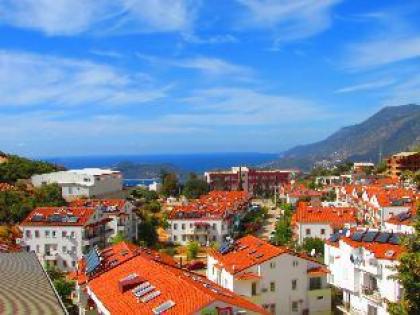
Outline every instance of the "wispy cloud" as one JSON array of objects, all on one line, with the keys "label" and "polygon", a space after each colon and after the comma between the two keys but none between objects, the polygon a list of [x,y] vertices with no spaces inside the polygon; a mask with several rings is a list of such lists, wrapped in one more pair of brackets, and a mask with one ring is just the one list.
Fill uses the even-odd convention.
[{"label": "wispy cloud", "polygon": [[0,106],[50,106],[54,105],[58,106],[107,105],[121,105],[138,104],[152,101],[166,96],[166,87],[155,87],[151,84],[147,74],[126,72],[108,65],[99,64],[91,61],[8,51],[0,51]]},{"label": "wispy cloud", "polygon": [[348,55],[346,65],[349,69],[362,69],[380,66],[420,57],[420,36],[408,36],[406,37],[390,37],[377,40],[367,41],[351,45],[347,55]]},{"label": "wispy cloud", "polygon": [[336,93],[346,93],[362,91],[373,90],[389,86],[395,83],[397,81],[394,79],[381,79],[373,81],[357,84],[351,86],[347,86],[339,89],[334,92]]},{"label": "wispy cloud", "polygon": [[282,1],[274,0],[235,0],[240,4],[246,8],[247,12],[239,22],[240,28],[262,28],[271,29],[274,34],[275,43],[279,44],[281,42],[309,37],[324,31],[329,28],[332,22],[332,10],[335,5],[341,1],[337,0],[326,0],[322,1],[312,0],[286,0]]},{"label": "wispy cloud", "polygon": [[218,58],[208,57],[202,56],[187,58],[181,58],[175,59],[158,57],[139,53],[137,56],[142,59],[154,64],[167,66],[174,67],[192,69],[197,70],[206,74],[213,75],[237,75],[243,78],[248,77],[252,75],[254,71],[249,67],[235,64],[225,60]]},{"label": "wispy cloud", "polygon": [[1,0],[0,5],[0,23],[10,24],[14,26],[38,30],[50,35],[72,35],[81,33],[92,32],[103,34],[114,33],[172,32],[188,31],[192,28],[195,18],[195,13],[199,2],[192,0],[174,0],[170,1],[164,0],[41,0],[37,1],[31,0]]}]

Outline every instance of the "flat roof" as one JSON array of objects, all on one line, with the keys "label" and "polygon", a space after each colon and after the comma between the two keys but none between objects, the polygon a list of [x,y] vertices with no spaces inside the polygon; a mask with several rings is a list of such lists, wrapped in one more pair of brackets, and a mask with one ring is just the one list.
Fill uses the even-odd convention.
[{"label": "flat roof", "polygon": [[79,174],[96,176],[103,175],[120,173],[121,172],[109,169],[91,168],[85,168],[83,169],[77,169],[69,170],[68,172],[76,173]]},{"label": "flat roof", "polygon": [[0,253],[0,314],[67,314],[59,298],[53,289],[48,277],[34,253],[22,252],[17,253]]}]

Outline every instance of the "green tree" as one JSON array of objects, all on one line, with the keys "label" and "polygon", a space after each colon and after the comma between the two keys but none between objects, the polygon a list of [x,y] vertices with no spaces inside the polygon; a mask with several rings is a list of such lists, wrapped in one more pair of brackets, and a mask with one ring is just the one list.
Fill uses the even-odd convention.
[{"label": "green tree", "polygon": [[34,194],[35,201],[36,205],[41,206],[62,206],[66,205],[66,201],[63,199],[62,195],[62,191],[60,187],[56,184],[51,184],[47,185],[44,185],[40,187],[35,189]]},{"label": "green tree", "polygon": [[204,179],[199,177],[194,173],[190,173],[188,178],[184,185],[183,191],[182,193],[189,199],[196,199],[202,195],[206,194],[209,190],[209,187],[207,183]]},{"label": "green tree", "polygon": [[385,173],[387,170],[387,164],[386,160],[381,160],[375,167],[373,173],[378,174]]},{"label": "green tree", "polygon": [[127,242],[128,240],[124,235],[124,233],[120,231],[118,231],[116,235],[111,239],[111,244],[115,245],[116,244],[123,242]]},{"label": "green tree", "polygon": [[166,173],[163,178],[161,192],[164,196],[177,196],[178,194],[179,185],[177,175],[174,173]]},{"label": "green tree", "polygon": [[281,218],[283,219],[278,220],[277,225],[276,223],[275,233],[272,240],[276,245],[286,245],[291,241],[292,237],[292,230],[290,224],[290,220],[286,217]]},{"label": "green tree", "polygon": [[157,244],[158,238],[157,229],[159,225],[159,220],[149,215],[146,215],[145,217],[138,226],[138,239],[139,243],[145,246],[149,247],[153,247]]},{"label": "green tree", "polygon": [[322,239],[318,238],[315,238],[309,237],[304,239],[303,246],[302,246],[306,253],[310,254],[313,249],[315,249],[315,253],[318,254],[320,254],[322,257],[324,254],[324,243]]},{"label": "green tree", "polygon": [[199,242],[192,241],[194,242],[189,242],[187,246],[187,258],[191,260],[197,258],[200,249],[200,245],[197,243]]},{"label": "green tree", "polygon": [[408,314],[420,314],[420,219],[417,215],[415,223],[415,234],[407,237],[403,240],[406,250],[406,252],[399,257],[399,264],[397,268],[398,273],[397,278],[401,283],[404,289],[401,303],[389,304],[389,313],[393,315]]}]

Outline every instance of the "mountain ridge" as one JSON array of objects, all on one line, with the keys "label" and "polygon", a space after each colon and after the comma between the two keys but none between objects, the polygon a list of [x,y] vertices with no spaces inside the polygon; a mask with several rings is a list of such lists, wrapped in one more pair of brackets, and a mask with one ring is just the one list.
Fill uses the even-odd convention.
[{"label": "mountain ridge", "polygon": [[377,162],[380,155],[383,157],[401,151],[406,150],[410,147],[420,142],[420,105],[414,104],[396,106],[388,106],[383,108],[373,115],[360,123],[344,127],[335,132],[323,140],[310,144],[296,146],[284,152],[283,157],[270,163],[271,167],[299,167],[303,169],[308,169],[316,162],[322,160],[327,160],[331,161],[338,160],[366,161]]}]

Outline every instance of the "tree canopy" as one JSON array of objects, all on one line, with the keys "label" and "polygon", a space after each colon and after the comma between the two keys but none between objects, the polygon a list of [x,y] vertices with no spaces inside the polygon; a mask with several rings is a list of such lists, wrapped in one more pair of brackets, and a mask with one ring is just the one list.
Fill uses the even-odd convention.
[{"label": "tree canopy", "polygon": [[185,196],[189,199],[195,199],[208,192],[209,190],[209,186],[206,181],[202,178],[198,177],[195,173],[190,173],[188,178],[184,185],[182,193]]},{"label": "tree canopy", "polygon": [[178,195],[179,191],[179,187],[178,178],[176,174],[174,173],[163,172],[161,176],[162,187],[161,188],[161,193],[165,196],[174,196]]}]

